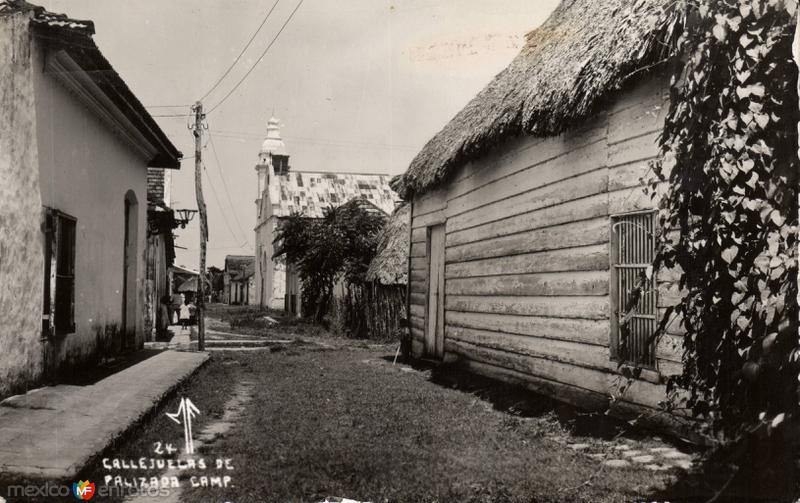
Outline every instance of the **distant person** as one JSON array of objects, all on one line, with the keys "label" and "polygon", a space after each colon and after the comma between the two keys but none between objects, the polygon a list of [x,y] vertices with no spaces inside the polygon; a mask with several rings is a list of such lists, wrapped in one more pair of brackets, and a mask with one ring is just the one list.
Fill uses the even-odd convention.
[{"label": "distant person", "polygon": [[185,328],[189,327],[190,323],[191,315],[191,310],[190,306],[186,304],[185,299],[180,306],[180,312],[179,317],[181,328],[181,332],[183,332]]},{"label": "distant person", "polygon": [[173,293],[171,299],[172,299],[171,306],[171,310],[172,310],[170,318],[175,325],[179,324],[180,307],[184,300],[184,295],[179,293]]}]

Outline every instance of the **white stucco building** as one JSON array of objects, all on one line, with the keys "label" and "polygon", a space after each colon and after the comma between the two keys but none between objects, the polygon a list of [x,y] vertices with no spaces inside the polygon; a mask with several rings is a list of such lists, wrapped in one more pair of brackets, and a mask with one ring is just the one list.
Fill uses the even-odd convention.
[{"label": "white stucco building", "polygon": [[178,169],[180,154],[93,42],[94,23],[55,14],[20,0],[0,1],[0,65],[4,70],[0,79],[0,292],[0,310],[4,317],[0,332],[0,398],[48,382],[56,382],[73,368],[82,368],[143,346],[144,335],[147,217],[147,167]]}]

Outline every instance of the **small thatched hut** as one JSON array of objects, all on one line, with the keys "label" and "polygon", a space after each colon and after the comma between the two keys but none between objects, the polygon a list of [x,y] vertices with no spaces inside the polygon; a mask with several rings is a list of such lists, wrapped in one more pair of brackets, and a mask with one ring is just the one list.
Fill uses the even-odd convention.
[{"label": "small thatched hut", "polygon": [[367,274],[367,280],[384,286],[397,285],[406,285],[408,276],[409,231],[410,215],[410,205],[405,204],[396,209],[379,236],[379,242],[376,255],[371,262]]},{"label": "small thatched hut", "polygon": [[401,320],[407,317],[407,291],[410,207],[406,204],[396,209],[386,223],[378,238],[378,245],[376,255],[371,261],[366,274],[366,283],[355,285],[349,285],[346,292],[347,304],[352,307],[348,310],[351,314],[348,325],[358,335],[381,339],[387,339],[399,336],[401,332]]},{"label": "small thatched hut", "polygon": [[[437,359],[453,356],[472,371],[520,384],[586,408],[606,408],[620,378],[620,314],[626,295],[654,255],[654,202],[643,193],[640,180],[658,154],[657,140],[668,106],[668,80],[658,63],[664,58],[665,41],[684,28],[660,16],[668,0],[564,0],[547,21],[529,35],[521,53],[423,148],[394,187],[411,204],[410,287],[410,319],[413,355]],[[616,413],[656,412],[664,396],[664,377],[680,370],[680,332],[663,337],[649,355],[640,376],[613,408]],[[646,293],[636,310],[624,322],[631,345],[645,345],[665,307],[678,300],[674,275],[661,274],[657,288]]]}]

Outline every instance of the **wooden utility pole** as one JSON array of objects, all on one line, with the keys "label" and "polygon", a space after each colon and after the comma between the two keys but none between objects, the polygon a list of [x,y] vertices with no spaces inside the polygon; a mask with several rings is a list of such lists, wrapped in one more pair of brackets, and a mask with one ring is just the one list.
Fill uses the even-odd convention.
[{"label": "wooden utility pole", "polygon": [[198,327],[198,349],[202,352],[205,348],[205,334],[204,313],[206,258],[206,246],[208,238],[207,216],[202,189],[202,134],[204,126],[203,121],[205,117],[202,104],[199,100],[193,107],[195,115],[195,122],[193,128],[195,143],[195,183],[197,206],[199,214],[200,234],[200,251],[199,274],[197,287],[196,312]]}]

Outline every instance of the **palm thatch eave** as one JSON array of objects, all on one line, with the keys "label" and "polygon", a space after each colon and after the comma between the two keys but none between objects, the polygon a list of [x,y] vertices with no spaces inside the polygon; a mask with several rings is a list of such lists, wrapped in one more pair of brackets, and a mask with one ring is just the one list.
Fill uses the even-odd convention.
[{"label": "palm thatch eave", "polygon": [[683,13],[676,9],[674,0],[563,0],[543,25],[528,34],[526,43],[517,57],[503,70],[438,133],[429,141],[413,160],[405,174],[392,181],[392,187],[404,200],[438,186],[457,168],[486,153],[496,145],[519,135],[551,136],[559,134],[593,113],[602,99],[623,85],[633,75],[664,60],[674,39],[682,30]]},{"label": "palm thatch eave", "polygon": [[380,234],[376,254],[369,266],[366,277],[368,281],[374,282],[385,285],[405,285],[408,281],[408,260],[410,241],[409,231],[410,219],[410,204],[404,204],[395,211],[387,222]]}]

